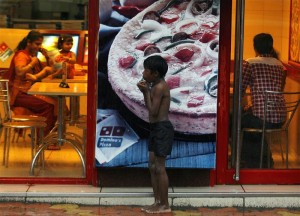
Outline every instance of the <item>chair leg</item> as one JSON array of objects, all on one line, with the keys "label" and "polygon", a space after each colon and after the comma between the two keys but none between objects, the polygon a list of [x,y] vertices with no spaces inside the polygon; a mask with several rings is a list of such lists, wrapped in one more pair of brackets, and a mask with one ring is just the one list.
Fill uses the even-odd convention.
[{"label": "chair leg", "polygon": [[285,140],[286,144],[286,168],[288,169],[289,160],[288,157],[289,153],[288,138],[288,131],[285,131],[286,137],[286,142]]},{"label": "chair leg", "polygon": [[[21,129],[16,129],[18,130],[14,131],[13,138],[13,142],[19,143],[17,142],[19,142],[20,130]],[[14,140],[15,138],[16,135],[16,141]],[[21,132],[22,132],[22,131],[21,130]]]},{"label": "chair leg", "polygon": [[[281,137],[280,135],[280,146],[282,160],[282,164],[284,162],[284,158],[283,149]],[[281,135],[283,134],[279,134]]]},{"label": "chair leg", "polygon": [[2,165],[5,165],[6,159],[7,144],[7,130],[9,129],[5,128],[4,129],[4,139],[3,143],[4,141],[3,148],[3,160]]},{"label": "chair leg", "polygon": [[[40,128],[38,131],[39,136],[38,136],[39,138],[37,139],[37,143],[36,147],[41,146],[39,145],[43,145],[44,139],[44,133],[43,128]],[[45,160],[44,153],[44,149],[41,153],[41,155],[39,159],[41,164],[42,164],[42,169],[44,169],[44,158]]]},{"label": "chair leg", "polygon": [[269,143],[268,143],[266,139],[267,156],[267,167],[270,168],[270,159],[271,151]]},{"label": "chair leg", "polygon": [[0,143],[2,139],[3,127],[4,126],[0,125]]},{"label": "chair leg", "polygon": [[14,132],[12,137],[12,141],[14,144],[14,142],[18,143],[19,141],[20,136],[22,136],[23,140],[24,141],[25,141],[26,131],[26,129],[14,129]]},{"label": "chair leg", "polygon": [[26,137],[26,133],[27,129],[24,129],[23,132],[22,136],[23,138],[23,142],[25,142]]},{"label": "chair leg", "polygon": [[35,142],[35,128],[33,127],[31,127],[31,159],[35,158],[34,157]]},{"label": "chair leg", "polygon": [[16,132],[14,131],[11,142],[15,142],[15,136]]},{"label": "chair leg", "polygon": [[260,159],[260,170],[262,168],[263,160],[264,145],[264,133],[262,133],[261,144]]},{"label": "chair leg", "polygon": [[6,140],[6,152],[5,163],[5,167],[8,167],[9,153],[10,149],[10,145],[11,139],[10,141],[11,135],[11,130],[10,128],[6,128],[5,136]]}]

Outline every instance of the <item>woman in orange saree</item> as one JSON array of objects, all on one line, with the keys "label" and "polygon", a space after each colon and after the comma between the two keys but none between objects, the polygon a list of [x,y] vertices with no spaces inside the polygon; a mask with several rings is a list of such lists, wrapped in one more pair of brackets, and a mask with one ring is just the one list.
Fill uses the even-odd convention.
[{"label": "woman in orange saree", "polygon": [[[3,75],[3,78],[9,79],[10,97],[10,104],[12,107],[23,107],[29,110],[36,115],[45,117],[46,119],[47,126],[44,131],[44,134],[47,135],[51,130],[54,127],[57,117],[55,113],[57,110],[57,102],[54,98],[45,96],[39,97],[36,95],[30,95],[26,93],[34,82],[30,78],[31,75],[35,75],[36,77],[41,78],[52,72],[52,67],[50,67],[50,60],[46,50],[42,48],[43,36],[40,32],[32,30],[28,34],[22,41],[20,41],[16,49],[16,51],[11,62],[10,67],[7,73]],[[41,63],[37,57],[37,52],[41,52],[47,60],[47,65]]]}]

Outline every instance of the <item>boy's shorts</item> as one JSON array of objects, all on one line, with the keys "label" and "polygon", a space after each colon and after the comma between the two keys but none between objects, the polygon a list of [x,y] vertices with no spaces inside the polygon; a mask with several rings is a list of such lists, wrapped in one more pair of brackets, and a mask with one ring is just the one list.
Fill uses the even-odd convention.
[{"label": "boy's shorts", "polygon": [[170,121],[164,121],[160,122],[150,123],[150,134],[149,139],[148,150],[155,153],[155,156],[164,157],[171,154],[172,147],[174,136],[174,130],[173,126]]}]

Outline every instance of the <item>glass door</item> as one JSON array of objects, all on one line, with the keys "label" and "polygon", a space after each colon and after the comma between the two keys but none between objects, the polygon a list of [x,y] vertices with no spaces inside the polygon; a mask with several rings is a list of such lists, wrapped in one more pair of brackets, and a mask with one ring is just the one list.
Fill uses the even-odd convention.
[{"label": "glass door", "polygon": [[[271,154],[265,156],[269,161],[269,167],[267,162],[260,168],[259,160],[260,158],[260,143],[255,143],[247,144],[246,139],[241,140],[241,118],[244,113],[245,108],[252,104],[251,90],[247,90],[245,95],[241,95],[242,71],[242,61],[257,56],[253,47],[253,39],[255,35],[262,33],[270,34],[273,38],[273,46],[278,54],[278,58],[283,64],[287,71],[287,76],[285,82],[284,92],[297,92],[300,88],[299,81],[294,74],[299,73],[299,63],[297,59],[291,59],[291,51],[295,50],[292,43],[290,42],[290,38],[298,38],[293,36],[298,30],[292,21],[296,19],[293,15],[295,8],[299,8],[299,1],[273,1],[263,0],[258,4],[253,0],[232,1],[232,29],[231,38],[230,71],[227,70],[223,78],[228,81],[224,85],[224,92],[229,94],[229,99],[224,94],[223,98],[219,98],[219,103],[224,105],[220,112],[224,112],[225,116],[219,116],[219,125],[224,125],[222,122],[228,120],[229,129],[219,126],[218,131],[216,182],[230,184],[295,184],[300,182],[299,173],[300,164],[299,155],[300,153],[298,145],[300,137],[298,131],[299,131],[300,113],[298,108],[289,127],[288,134],[288,163],[286,155],[287,148],[283,144],[285,138],[280,134],[274,135],[267,137],[266,142],[269,146]],[[242,146],[240,161],[237,161],[238,146]],[[229,137],[227,143],[221,137]],[[223,36],[224,40],[229,36]],[[227,98],[230,104],[226,103]],[[286,100],[291,99],[287,96]],[[226,156],[223,152],[227,152]]]}]

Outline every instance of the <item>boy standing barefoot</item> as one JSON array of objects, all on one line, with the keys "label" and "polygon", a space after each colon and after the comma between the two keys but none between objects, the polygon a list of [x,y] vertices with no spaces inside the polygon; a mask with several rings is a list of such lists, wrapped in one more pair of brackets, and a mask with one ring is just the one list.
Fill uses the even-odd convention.
[{"label": "boy standing barefoot", "polygon": [[150,131],[149,143],[148,147],[149,153],[149,168],[151,176],[151,181],[153,189],[155,201],[152,205],[142,208],[142,211],[149,213],[161,213],[172,212],[168,202],[168,188],[169,182],[165,167],[165,161],[167,156],[171,153],[174,135],[174,128],[169,120],[168,115],[170,104],[170,90],[164,79],[168,69],[168,66],[165,60],[160,56],[155,55],[147,58],[144,62],[143,80],[137,84],[138,87],[143,94],[145,103],[149,113]]}]

